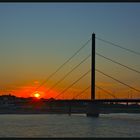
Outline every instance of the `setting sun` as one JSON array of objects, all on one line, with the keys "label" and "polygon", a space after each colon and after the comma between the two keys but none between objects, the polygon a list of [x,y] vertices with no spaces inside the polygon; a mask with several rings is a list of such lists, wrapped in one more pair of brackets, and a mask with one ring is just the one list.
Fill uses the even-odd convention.
[{"label": "setting sun", "polygon": [[40,94],[39,93],[35,93],[34,96],[34,97],[39,98],[40,96]]},{"label": "setting sun", "polygon": [[[30,97],[37,98],[35,99],[45,98],[45,92],[41,91],[34,91],[36,92],[31,92]],[[43,90],[45,90],[44,88]]]}]

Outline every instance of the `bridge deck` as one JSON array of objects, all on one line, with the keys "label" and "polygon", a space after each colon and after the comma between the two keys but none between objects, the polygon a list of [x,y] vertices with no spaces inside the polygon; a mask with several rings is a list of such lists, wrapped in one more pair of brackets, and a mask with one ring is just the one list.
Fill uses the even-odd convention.
[{"label": "bridge deck", "polygon": [[50,102],[133,102],[137,103],[135,102],[140,103],[140,99],[103,99],[89,100],[88,99],[86,100],[87,99],[81,100],[70,100],[66,99],[68,100],[64,99],[66,100],[53,100]]}]

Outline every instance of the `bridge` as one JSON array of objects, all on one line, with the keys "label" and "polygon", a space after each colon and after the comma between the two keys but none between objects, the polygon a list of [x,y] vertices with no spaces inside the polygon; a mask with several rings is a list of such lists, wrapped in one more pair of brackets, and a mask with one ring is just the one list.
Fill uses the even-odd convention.
[{"label": "bridge", "polygon": [[[44,81],[35,89],[35,92],[43,85],[47,82],[55,75],[66,65],[82,50],[86,47],[89,42],[92,41],[91,44],[91,54],[88,55],[69,71],[53,85],[45,92],[49,93],[53,89],[65,79],[82,64],[86,62],[91,56],[91,68],[68,86],[61,91],[58,95],[53,98],[56,100],[45,102],[52,109],[48,109],[48,113],[51,112],[72,113],[86,113],[88,117],[89,116],[98,117],[100,113],[140,113],[140,108],[139,104],[140,102],[140,98],[119,98],[110,91],[107,90],[100,86],[95,83],[95,72],[96,72],[106,77],[111,79],[120,84],[126,87],[131,90],[132,93],[135,93],[140,94],[140,90],[133,86],[108,74],[101,70],[96,68],[95,61],[95,57],[96,55],[112,63],[113,63],[138,74],[140,74],[140,71],[133,68],[120,62],[105,56],[104,55],[97,52],[96,51],[96,40],[100,41],[104,43],[108,44],[127,52],[132,53],[135,55],[140,56],[140,53],[130,49],[124,47],[110,41],[108,41],[98,37],[93,33],[91,38],[80,48],[70,57],[61,65]],[[91,74],[91,84],[84,89],[84,90],[80,92],[75,94],[71,99],[60,99],[59,97],[65,94],[67,94],[67,91],[76,84],[82,79],[88,75],[90,72]],[[97,100],[95,92],[96,94],[95,88],[101,90],[103,94],[104,93],[108,94],[111,98],[107,99],[98,99]],[[91,89],[91,95],[90,99],[75,99],[79,96],[85,93],[85,92],[90,89]]]}]

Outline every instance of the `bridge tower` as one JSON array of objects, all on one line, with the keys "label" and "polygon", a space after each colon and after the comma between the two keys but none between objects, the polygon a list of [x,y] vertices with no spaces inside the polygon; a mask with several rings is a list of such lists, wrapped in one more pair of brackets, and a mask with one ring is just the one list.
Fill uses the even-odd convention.
[{"label": "bridge tower", "polygon": [[91,59],[91,70],[92,68],[91,75],[91,101],[88,105],[87,114],[87,116],[96,117],[100,116],[99,115],[99,106],[95,100],[96,96],[95,95],[95,33],[93,33],[92,36],[92,44],[91,48],[92,46],[91,50],[92,54]]},{"label": "bridge tower", "polygon": [[92,46],[91,50],[92,54],[91,63],[91,70],[92,68],[91,75],[91,100],[95,100],[95,35],[93,32],[92,37]]}]

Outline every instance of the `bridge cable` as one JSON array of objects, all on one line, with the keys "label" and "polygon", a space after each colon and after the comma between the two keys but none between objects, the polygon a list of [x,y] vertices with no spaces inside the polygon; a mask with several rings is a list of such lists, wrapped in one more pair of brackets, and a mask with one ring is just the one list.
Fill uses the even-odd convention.
[{"label": "bridge cable", "polygon": [[122,82],[119,80],[113,77],[108,75],[101,71],[97,69],[95,69],[96,71],[114,80],[132,89],[140,93],[140,90],[133,87],[123,82]]},{"label": "bridge cable", "polygon": [[66,88],[56,96],[54,97],[56,98],[65,92],[70,88],[84,77],[90,72],[91,72],[91,69],[83,75],[78,79],[71,84],[71,85]]},{"label": "bridge cable", "polygon": [[81,92],[74,96],[73,99],[74,99],[85,92],[87,90],[91,87],[91,85],[89,86]]},{"label": "bridge cable", "polygon": [[52,89],[55,87],[61,82],[69,75],[77,68],[88,59],[91,55],[92,54],[89,55],[85,58],[71,70],[58,81],[49,89],[48,90],[47,92],[46,90],[47,93]]},{"label": "bridge cable", "polygon": [[118,47],[124,50],[128,51],[137,55],[140,55],[140,52],[137,52],[133,50],[123,47],[115,43],[102,39],[98,37],[95,38],[106,43],[112,45],[116,47]]},{"label": "bridge cable", "polygon": [[99,86],[96,85],[94,86],[100,89],[110,95],[116,99],[117,99],[115,95],[114,95],[110,92],[104,89]]},{"label": "bridge cable", "polygon": [[[114,98],[117,99],[115,95],[114,95],[110,92],[104,89],[99,86],[96,85],[94,86],[100,89],[110,95]],[[81,92],[79,93],[75,96],[72,98],[74,99],[85,92],[87,90],[91,87],[91,85],[85,89]]]},{"label": "bridge cable", "polygon": [[104,56],[98,53],[96,53],[97,55],[106,59],[110,61],[112,61],[112,62],[124,67],[137,73],[140,74],[140,71],[139,71],[127,66],[116,61]]},{"label": "bridge cable", "polygon": [[91,39],[91,37],[84,45],[83,44],[81,48],[80,48],[69,58],[61,65],[57,68],[57,70],[50,75],[49,76],[49,77],[40,84],[35,90],[36,91],[37,90],[45,83],[52,77],[65,65],[75,56],[89,43]]}]

